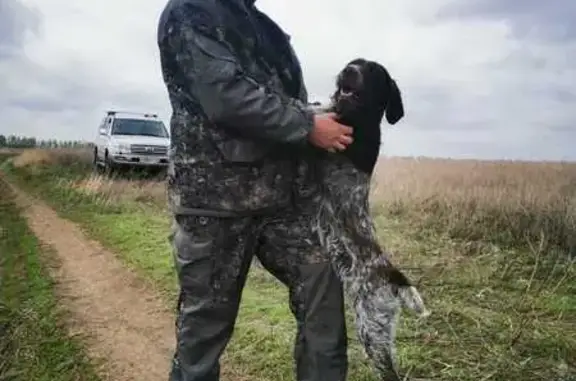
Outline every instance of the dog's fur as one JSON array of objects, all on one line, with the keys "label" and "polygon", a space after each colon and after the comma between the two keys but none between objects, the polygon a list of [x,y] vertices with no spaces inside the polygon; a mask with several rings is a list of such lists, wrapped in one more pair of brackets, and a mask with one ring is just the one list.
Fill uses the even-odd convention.
[{"label": "dog's fur", "polygon": [[404,274],[391,263],[384,250],[378,243],[369,209],[369,195],[371,178],[379,153],[381,137],[380,125],[384,115],[390,124],[396,124],[405,114],[400,90],[385,68],[376,62],[357,59],[350,62],[338,75],[336,91],[332,98],[332,104],[325,111],[335,112],[340,122],[353,128],[354,142],[342,153],[328,154],[322,165],[324,195],[321,210],[315,227],[325,247],[329,250],[334,268],[344,284],[355,311],[356,325],[358,336],[380,379],[387,381],[401,381],[395,363],[395,351],[394,338],[397,321],[402,305],[424,317],[429,314],[419,293]]}]

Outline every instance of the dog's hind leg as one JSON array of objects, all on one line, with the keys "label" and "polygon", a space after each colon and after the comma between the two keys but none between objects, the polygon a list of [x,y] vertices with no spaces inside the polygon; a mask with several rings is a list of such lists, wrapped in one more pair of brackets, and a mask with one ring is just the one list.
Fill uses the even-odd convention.
[{"label": "dog's hind leg", "polygon": [[401,307],[399,300],[391,295],[387,295],[386,291],[367,294],[367,290],[361,290],[354,304],[356,317],[356,325],[358,337],[362,344],[368,357],[373,364],[379,380],[384,381],[401,381],[402,379],[398,372],[395,357],[396,352],[395,347],[395,334],[398,317]]},{"label": "dog's hind leg", "polygon": [[397,324],[403,307],[409,308],[420,316],[427,316],[429,313],[417,289],[412,286],[401,271],[387,264],[388,267],[373,267],[371,276],[366,276],[366,274],[358,273],[349,284],[348,290],[352,293],[356,318],[356,325],[358,336],[381,381],[398,381],[402,380],[398,372],[395,360],[395,336]]}]

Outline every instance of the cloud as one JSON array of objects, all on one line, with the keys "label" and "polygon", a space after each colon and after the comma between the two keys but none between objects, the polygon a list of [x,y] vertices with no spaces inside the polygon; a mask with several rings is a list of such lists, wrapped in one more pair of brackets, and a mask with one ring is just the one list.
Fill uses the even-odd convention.
[{"label": "cloud", "polygon": [[[258,0],[257,5],[274,18],[289,33],[302,64],[309,92],[316,99],[325,100],[333,90],[334,77],[345,63],[358,56],[378,60],[387,66],[403,91],[407,113],[405,119],[393,128],[385,125],[383,151],[388,154],[492,158],[576,159],[576,151],[567,143],[576,139],[576,114],[572,111],[576,93],[576,67],[576,33],[568,10],[575,7],[570,0],[558,0],[553,3],[524,0],[522,8],[497,0],[417,0],[293,1]],[[165,121],[169,121],[170,109],[161,75],[156,40],[156,25],[165,0],[125,0],[114,2],[73,2],[61,0],[0,0],[0,72],[10,74],[0,88],[1,133],[18,133],[57,138],[92,139],[104,109],[115,108],[159,112]]]},{"label": "cloud", "polygon": [[161,78],[156,50],[155,33],[156,19],[163,5],[157,1],[153,2],[124,1],[117,4],[109,3],[102,6],[91,4],[78,4],[62,1],[39,0],[19,3],[8,8],[11,12],[2,14],[15,25],[22,25],[22,14],[35,9],[41,17],[41,23],[36,26],[38,37],[25,42],[21,39],[14,39],[19,45],[12,43],[12,50],[19,50],[21,54],[0,58],[0,71],[11,73],[0,90],[0,111],[5,122],[0,127],[0,133],[14,133],[27,134],[46,138],[75,139],[93,139],[104,111],[110,108],[149,111],[164,111],[164,117],[169,113],[166,95]]},{"label": "cloud", "polygon": [[557,0],[553,4],[538,0],[506,1],[496,0],[469,0],[465,2],[455,2],[446,8],[440,13],[449,17],[486,18],[501,19],[510,21],[512,33],[519,38],[529,36],[534,39],[553,41],[572,40],[576,39],[576,15],[576,3],[569,0]]},{"label": "cloud", "polygon": [[1,0],[0,5],[0,59],[6,58],[21,53],[21,50],[29,33],[36,33],[39,23],[39,15],[33,10],[16,1]]}]

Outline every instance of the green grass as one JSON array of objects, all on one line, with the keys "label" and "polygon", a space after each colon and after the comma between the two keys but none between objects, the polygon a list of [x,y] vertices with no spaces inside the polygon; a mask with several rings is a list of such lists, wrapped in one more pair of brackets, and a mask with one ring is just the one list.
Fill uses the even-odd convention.
[{"label": "green grass", "polygon": [[3,168],[7,168],[7,163],[9,160],[10,159],[16,155],[17,154],[7,151],[1,151],[0,149],[0,170]]},{"label": "green grass", "polygon": [[74,338],[70,338],[61,323],[62,313],[56,308],[56,298],[53,292],[53,282],[45,270],[40,255],[41,249],[37,240],[29,230],[26,223],[13,203],[9,189],[0,180],[0,354],[0,381],[98,381],[94,368],[85,356],[81,344]]},{"label": "green grass", "polygon": [[[511,381],[572,380],[576,375],[576,271],[566,252],[521,248],[501,247],[489,240],[469,242],[456,240],[446,235],[439,235],[437,229],[424,230],[411,228],[413,221],[394,218],[374,210],[381,238],[396,255],[396,259],[419,284],[424,297],[433,314],[425,321],[418,321],[404,314],[397,339],[399,361],[403,370],[410,370],[410,376],[449,381],[506,380]],[[42,195],[61,215],[79,223],[94,237],[117,252],[123,261],[140,272],[166,293],[168,303],[173,303],[175,284],[168,239],[169,219],[165,212],[158,207],[127,202],[117,203],[80,193],[68,187],[66,180],[80,174],[55,167],[35,170],[33,175],[24,170],[12,170],[12,177],[28,190]],[[292,380],[292,345],[294,333],[294,323],[287,306],[287,291],[268,274],[258,269],[253,269],[244,293],[241,311],[234,337],[227,350],[225,362],[240,367],[254,377],[272,380]],[[355,339],[353,327],[350,323],[351,357],[350,381],[375,380]]]}]

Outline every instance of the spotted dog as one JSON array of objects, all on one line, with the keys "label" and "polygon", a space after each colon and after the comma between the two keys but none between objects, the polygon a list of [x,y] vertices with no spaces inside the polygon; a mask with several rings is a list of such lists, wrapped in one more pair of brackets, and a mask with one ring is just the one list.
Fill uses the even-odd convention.
[{"label": "spotted dog", "polygon": [[336,113],[340,122],[353,127],[354,142],[342,153],[326,154],[322,163],[324,196],[315,226],[325,248],[329,250],[334,268],[343,282],[355,311],[355,319],[358,336],[380,379],[387,381],[401,380],[395,362],[394,336],[400,309],[404,306],[422,316],[429,314],[418,291],[404,274],[392,264],[385,251],[378,242],[369,209],[370,180],[378,157],[381,139],[380,125],[384,115],[389,124],[395,124],[405,115],[400,89],[383,66],[375,62],[362,59],[357,59],[350,62],[339,74],[336,81],[337,89],[328,108],[323,109],[316,107],[316,112],[331,111]]}]

